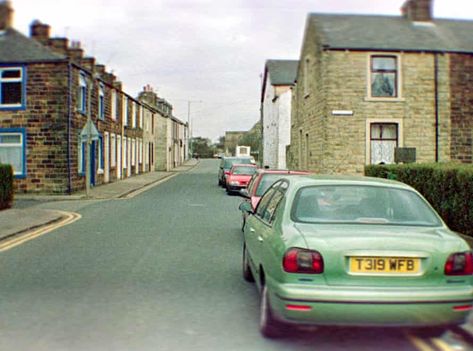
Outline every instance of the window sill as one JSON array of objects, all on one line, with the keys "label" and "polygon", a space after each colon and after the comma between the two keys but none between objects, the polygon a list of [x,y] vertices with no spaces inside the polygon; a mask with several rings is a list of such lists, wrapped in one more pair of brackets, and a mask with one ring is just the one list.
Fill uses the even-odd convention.
[{"label": "window sill", "polygon": [[304,95],[304,99],[307,99],[310,95],[310,93],[305,93]]},{"label": "window sill", "polygon": [[404,102],[406,101],[405,98],[399,97],[394,98],[380,97],[381,98],[373,97],[365,97],[364,100],[366,102]]},{"label": "window sill", "polygon": [[104,170],[102,169],[98,169],[97,172],[97,174],[104,174]]}]

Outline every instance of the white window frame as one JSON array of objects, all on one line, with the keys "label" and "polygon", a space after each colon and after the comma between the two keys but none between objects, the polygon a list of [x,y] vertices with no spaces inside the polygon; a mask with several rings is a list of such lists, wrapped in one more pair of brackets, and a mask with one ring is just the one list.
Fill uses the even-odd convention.
[{"label": "white window frame", "polygon": [[123,138],[122,142],[123,146],[123,153],[122,151],[123,158],[123,168],[126,169],[127,169],[128,163],[128,151],[127,153],[128,147],[128,138],[124,137]]},{"label": "white window frame", "polygon": [[374,119],[366,119],[365,136],[365,142],[366,140],[365,149],[365,164],[370,166],[371,162],[371,124],[397,124],[398,136],[398,147],[403,147],[404,145],[403,141],[404,137],[403,127],[403,123],[402,119],[390,119],[387,118],[383,119],[378,118]]},{"label": "white window frame", "polygon": [[[0,69],[0,94],[1,94],[4,84],[13,83],[21,83],[21,95],[20,102],[11,104],[12,103],[3,103],[0,95],[0,105],[0,109],[20,109],[25,107],[26,82],[25,81],[25,68],[21,66],[2,66]],[[14,77],[10,78],[2,76],[4,71],[19,71],[20,75],[19,77]]]}]

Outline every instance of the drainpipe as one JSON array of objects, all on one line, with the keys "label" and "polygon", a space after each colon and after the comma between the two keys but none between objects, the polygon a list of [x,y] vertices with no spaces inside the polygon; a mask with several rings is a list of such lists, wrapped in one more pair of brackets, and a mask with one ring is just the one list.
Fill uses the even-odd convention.
[{"label": "drainpipe", "polygon": [[439,162],[439,112],[438,79],[439,68],[438,65],[438,53],[434,53],[434,77],[435,99],[435,163]]},{"label": "drainpipe", "polygon": [[72,193],[72,171],[71,148],[71,143],[72,121],[72,65],[70,61],[68,61],[68,84],[67,107],[67,168],[68,178],[67,193],[70,194]]}]

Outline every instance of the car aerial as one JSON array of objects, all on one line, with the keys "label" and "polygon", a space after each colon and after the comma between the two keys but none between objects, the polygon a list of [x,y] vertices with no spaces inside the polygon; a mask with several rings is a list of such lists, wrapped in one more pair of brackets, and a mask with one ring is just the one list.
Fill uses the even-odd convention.
[{"label": "car aerial", "polygon": [[264,194],[255,211],[248,202],[241,203],[241,209],[249,213],[244,230],[243,261],[243,277],[248,281],[255,281],[261,294],[260,307],[260,330],[265,337],[275,337],[290,325],[353,326],[414,327],[432,335],[439,335],[448,327],[464,323],[472,308],[473,296],[472,282],[473,266],[473,254],[467,243],[458,235],[449,229],[429,204],[416,190],[400,182],[364,177],[334,177],[313,175],[288,177],[275,182]]},{"label": "car aerial", "polygon": [[252,157],[222,157],[219,165],[218,178],[218,185],[223,186],[221,187],[226,187],[226,176],[229,172],[233,164],[253,164],[254,162]]},{"label": "car aerial", "polygon": [[[247,188],[243,188],[240,193],[243,197],[247,198],[251,205],[253,210],[255,209],[261,197],[264,193],[274,182],[283,177],[291,176],[296,175],[307,175],[311,172],[303,171],[286,170],[268,169],[258,169],[255,174],[251,178]],[[242,230],[246,220],[247,212],[242,211]]]},{"label": "car aerial", "polygon": [[242,189],[247,187],[249,181],[257,169],[256,165],[252,164],[234,164],[230,170],[230,171],[226,178],[226,189],[229,194],[240,191]]}]

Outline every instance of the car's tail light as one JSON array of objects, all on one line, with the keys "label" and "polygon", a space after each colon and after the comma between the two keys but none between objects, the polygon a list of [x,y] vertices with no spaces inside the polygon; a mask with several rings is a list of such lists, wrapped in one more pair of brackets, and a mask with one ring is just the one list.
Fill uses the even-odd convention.
[{"label": "car's tail light", "polygon": [[324,264],[323,259],[320,253],[316,251],[298,248],[290,248],[285,254],[283,260],[283,267],[286,272],[293,273],[297,273],[318,274],[323,273],[324,269]]},{"label": "car's tail light", "polygon": [[473,253],[469,251],[467,252],[455,253],[450,255],[447,260],[445,266],[444,273],[447,275],[473,275]]},{"label": "car's tail light", "polygon": [[230,171],[224,171],[224,174],[228,176],[230,173]]}]

